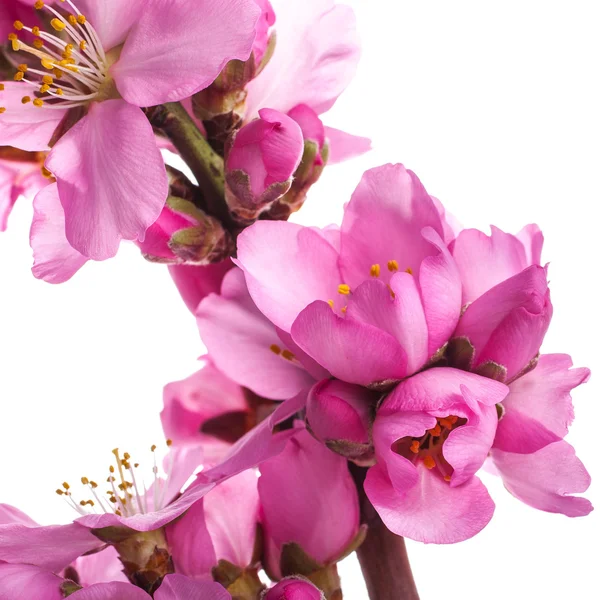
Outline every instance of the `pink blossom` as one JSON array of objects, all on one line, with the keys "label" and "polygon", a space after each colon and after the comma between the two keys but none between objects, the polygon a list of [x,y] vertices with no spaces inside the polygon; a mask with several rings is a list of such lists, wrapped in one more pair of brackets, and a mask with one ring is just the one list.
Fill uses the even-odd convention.
[{"label": "pink blossom", "polygon": [[471,537],[480,531],[492,517],[494,505],[487,491],[475,474],[484,463],[492,445],[498,421],[495,405],[506,398],[508,387],[496,381],[449,368],[435,368],[420,373],[399,384],[379,408],[373,429],[373,437],[378,463],[369,470],[365,483],[365,491],[387,527],[395,533],[419,541],[437,543],[454,543]]},{"label": "pink blossom", "polygon": [[30,600],[34,598],[48,600],[63,600],[64,596],[61,587],[64,580],[50,571],[33,565],[25,564],[13,564],[0,562],[0,597],[12,600]]},{"label": "pink blossom", "polygon": [[282,453],[260,464],[261,475],[258,486],[262,510],[262,520],[267,538],[266,547],[269,572],[281,577],[279,562],[282,549],[286,543],[295,542],[311,557],[321,563],[334,562],[340,558],[358,533],[360,521],[356,488],[344,458],[331,452],[315,439],[304,429],[300,429],[288,443]]},{"label": "pink blossom", "polygon": [[542,510],[561,513],[571,517],[587,515],[592,509],[591,503],[583,498],[571,496],[571,494],[585,492],[590,483],[590,476],[570,445],[563,440],[574,417],[570,391],[589,379],[590,371],[584,368],[570,369],[572,362],[568,355],[558,354],[541,355],[536,368],[510,384],[510,393],[502,403],[504,413],[499,423],[491,455],[493,462],[502,478],[507,489],[516,497],[535,508]]},{"label": "pink blossom", "polygon": [[225,560],[234,565],[243,569],[251,566],[255,547],[259,512],[259,500],[257,488],[258,476],[253,470],[247,470],[220,484],[187,511],[182,518],[167,526],[166,534],[176,571],[197,580],[210,579],[212,570],[220,560]]},{"label": "pink blossom", "polygon": [[255,0],[261,10],[261,15],[256,27],[256,36],[252,51],[254,59],[256,65],[260,65],[262,61],[270,39],[270,28],[275,24],[276,16],[272,6],[269,0]]},{"label": "pink blossom", "polygon": [[264,600],[324,600],[324,594],[309,581],[305,579],[297,577],[290,577],[282,580],[264,594]]},{"label": "pink blossom", "polygon": [[288,191],[292,183],[292,177],[301,161],[303,150],[303,142],[302,131],[296,121],[282,113],[269,109],[261,109],[259,113],[259,117],[241,128],[233,137],[226,155],[226,179],[228,186],[227,198],[231,210],[239,218],[253,219],[265,208]]},{"label": "pink blossom", "polygon": [[[238,262],[244,271],[249,292],[257,307],[277,327],[288,334],[294,345],[329,373],[342,381],[367,386],[398,381],[422,368],[445,344],[456,327],[461,307],[461,284],[457,268],[442,239],[443,227],[437,208],[415,175],[400,165],[387,165],[367,172],[346,208],[340,231],[309,228],[286,222],[258,222],[243,232],[238,239]],[[213,354],[209,339],[206,346]]]},{"label": "pink blossom", "polygon": [[[52,13],[77,47],[85,40],[85,49],[73,55],[76,65],[68,69],[72,82],[59,96],[52,81],[48,99],[22,104],[21,99],[28,88],[8,83],[0,98],[5,111],[0,117],[0,143],[26,149],[46,149],[51,135],[62,116],[60,108],[84,107],[88,112],[55,144],[45,164],[57,179],[60,200],[65,212],[65,227],[67,240],[79,253],[99,261],[115,255],[121,239],[143,241],[145,231],[159,217],[168,193],[167,175],[151,126],[140,108],[183,99],[208,86],[230,59],[248,59],[252,47],[259,10],[252,0],[211,1],[202,3],[202,10],[184,0],[172,0],[167,8],[160,2],[129,1],[126,7],[100,4],[87,0],[75,0],[86,13],[87,21],[71,26],[60,13]],[[14,40],[13,47],[26,53],[32,49],[22,41]],[[74,2],[60,6],[78,16]],[[197,48],[197,39],[203,39],[202,52],[189,52],[190,47]],[[93,72],[85,77],[78,67],[82,63]],[[54,66],[57,61],[49,55],[43,59]],[[123,45],[117,58],[110,50]],[[65,43],[57,38],[59,47]]]}]

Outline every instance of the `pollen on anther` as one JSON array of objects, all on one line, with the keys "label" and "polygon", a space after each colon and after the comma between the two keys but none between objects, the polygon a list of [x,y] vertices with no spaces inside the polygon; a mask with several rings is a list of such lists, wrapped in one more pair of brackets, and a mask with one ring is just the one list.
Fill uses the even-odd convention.
[{"label": "pollen on anther", "polygon": [[79,45],[81,51],[85,51],[87,47],[87,44],[85,40],[82,40]]},{"label": "pollen on anther", "polygon": [[57,18],[53,18],[50,23],[53,29],[54,29],[59,32],[61,32],[66,28],[66,24],[64,22]]},{"label": "pollen on anther", "polygon": [[40,34],[40,28],[38,26],[34,26],[32,29],[32,34],[35,36],[39,36]]},{"label": "pollen on anther", "polygon": [[285,360],[291,361],[295,359],[295,355],[290,351],[286,349],[287,350],[283,350],[281,354],[282,358],[287,359]]},{"label": "pollen on anther", "polygon": [[155,451],[157,448],[157,446],[153,444],[151,447],[151,452],[155,452]]},{"label": "pollen on anther", "polygon": [[44,75],[42,78],[42,83],[48,85],[52,85],[54,82],[53,77],[49,75]]},{"label": "pollen on anther", "polygon": [[451,477],[450,475],[446,475],[445,477],[444,475],[444,479],[446,482],[450,482],[451,481]]},{"label": "pollen on anther", "polygon": [[432,470],[436,465],[435,461],[432,456],[428,455],[423,460],[423,462],[426,468]]},{"label": "pollen on anther", "polygon": [[24,96],[21,100],[22,104],[24,104],[24,105],[32,101],[30,96]]},{"label": "pollen on anther", "polygon": [[37,49],[39,50],[39,49],[43,48],[44,44],[43,40],[39,39],[35,39],[33,42],[33,46]]},{"label": "pollen on anther", "polygon": [[28,71],[28,65],[26,64],[19,64],[17,67],[18,71],[25,73]]},{"label": "pollen on anther", "polygon": [[14,28],[19,31],[23,29],[24,25],[21,21],[17,20],[13,23]]},{"label": "pollen on anther", "polygon": [[418,440],[413,440],[410,446],[410,451],[416,454],[419,452],[420,448],[420,444]]},{"label": "pollen on anther", "polygon": [[38,108],[43,107],[44,101],[41,99],[37,98],[33,100],[32,104]]},{"label": "pollen on anther", "polygon": [[77,20],[75,16],[76,15],[69,15],[68,18],[69,23],[74,26],[78,25],[77,24]]},{"label": "pollen on anther", "polygon": [[44,6],[44,2],[41,0],[37,0],[34,5],[34,8],[37,10],[41,10]]},{"label": "pollen on anther", "polygon": [[83,14],[79,14],[77,17],[77,22],[81,25],[85,24],[86,22],[86,18]]},{"label": "pollen on anther", "polygon": [[6,108],[4,107],[0,107],[0,114],[2,114],[6,112]]},{"label": "pollen on anther", "polygon": [[46,84],[43,84],[40,88],[40,92],[42,93],[46,93],[50,88],[50,86]]},{"label": "pollen on anther", "polygon": [[70,489],[70,485],[66,482],[62,482],[64,483],[62,485],[65,490],[69,490]]},{"label": "pollen on anther", "polygon": [[281,354],[282,349],[276,344],[272,344],[270,347],[270,349],[273,353],[278,355]]},{"label": "pollen on anther", "polygon": [[391,260],[387,262],[387,267],[390,272],[394,272],[398,271],[399,267],[399,265],[397,261],[395,260]]},{"label": "pollen on anther", "polygon": [[24,73],[20,71],[18,71],[14,76],[14,80],[17,81],[22,81],[24,77]]},{"label": "pollen on anther", "polygon": [[41,172],[44,178],[45,177],[47,179],[52,179],[53,177],[52,173],[44,166],[41,167]]},{"label": "pollen on anther", "polygon": [[328,301],[327,299],[327,304],[329,305],[331,309],[334,309],[334,301],[333,299],[329,299]]},{"label": "pollen on anther", "polygon": [[350,286],[346,284],[339,284],[338,287],[338,293],[344,295],[349,295],[351,291]]},{"label": "pollen on anther", "polygon": [[379,277],[380,275],[381,268],[379,264],[373,264],[370,268],[370,275],[373,277]]},{"label": "pollen on anther", "polygon": [[0,83],[0,91],[4,91],[5,89],[5,87],[3,83]]},{"label": "pollen on anther", "polygon": [[413,275],[413,270],[409,267],[408,266],[405,270],[406,273],[410,275]]},{"label": "pollen on anther", "polygon": [[439,423],[437,423],[434,428],[428,430],[432,437],[439,437],[441,434],[441,427]]},{"label": "pollen on anther", "polygon": [[166,446],[170,448],[172,446],[173,442],[171,439],[167,439],[166,442]]}]

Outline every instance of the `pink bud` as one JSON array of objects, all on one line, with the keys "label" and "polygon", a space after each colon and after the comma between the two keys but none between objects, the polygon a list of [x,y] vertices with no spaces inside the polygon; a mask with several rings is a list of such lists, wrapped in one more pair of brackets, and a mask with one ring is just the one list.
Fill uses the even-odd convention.
[{"label": "pink bud", "polygon": [[308,141],[315,143],[317,146],[317,156],[318,164],[323,164],[320,154],[325,144],[325,129],[323,124],[317,113],[308,106],[301,103],[288,112],[288,116],[298,123],[301,129],[305,143]]},{"label": "pink bud", "polygon": [[290,577],[281,581],[265,593],[263,600],[324,600],[324,596],[322,592],[309,581],[305,579],[296,577]]},{"label": "pink bud", "polygon": [[368,445],[370,441],[369,431],[373,416],[372,416],[377,398],[376,394],[361,387],[336,380],[327,379],[314,386],[309,396],[307,406],[307,420],[311,429],[315,436],[325,443],[342,441],[357,445]]},{"label": "pink bud", "polygon": [[261,474],[258,485],[262,509],[263,523],[267,539],[267,560],[270,572],[281,577],[280,562],[283,545],[293,542],[299,545],[304,552],[319,563],[325,563],[340,558],[358,533],[359,527],[359,508],[356,488],[344,458],[330,451],[305,429],[299,429],[297,434],[289,441],[282,453],[262,464],[260,468]]},{"label": "pink bud", "polygon": [[211,572],[220,560],[224,560],[239,568],[243,569],[251,565],[255,547],[259,507],[257,488],[258,479],[254,470],[249,470],[221,483],[187,511],[182,518],[167,526],[166,533],[175,567],[177,572],[195,579],[211,578]]},{"label": "pink bud", "polygon": [[263,109],[259,112],[260,118],[254,120],[240,129],[233,139],[227,153],[226,164],[226,179],[228,186],[227,200],[233,213],[243,219],[255,219],[264,208],[287,192],[292,184],[292,177],[300,162],[303,151],[303,138],[301,129],[294,120],[280,112],[270,109]]}]

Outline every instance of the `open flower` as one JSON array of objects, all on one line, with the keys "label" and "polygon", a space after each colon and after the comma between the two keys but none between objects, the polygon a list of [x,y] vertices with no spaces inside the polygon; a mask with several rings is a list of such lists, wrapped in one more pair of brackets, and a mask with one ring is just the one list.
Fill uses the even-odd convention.
[{"label": "open flower", "polygon": [[492,446],[498,421],[495,405],[506,398],[508,389],[504,384],[472,374],[449,368],[435,368],[420,373],[399,384],[379,408],[372,432],[378,463],[369,470],[365,483],[365,491],[387,527],[395,533],[418,541],[438,543],[452,543],[464,540],[478,533],[491,519],[495,506],[484,486],[475,474],[484,463]]},{"label": "open flower", "polygon": [[[40,0],[34,7],[48,12],[52,27],[60,36],[17,22],[11,38],[13,50],[21,52],[24,59],[32,56],[40,61],[41,68],[23,62],[15,77],[19,84],[6,84],[0,102],[4,110],[0,116],[0,143],[28,149],[46,148],[58,121],[66,109],[81,109],[85,115],[59,139],[48,156],[46,166],[57,179],[59,197],[65,212],[66,236],[72,247],[89,259],[102,260],[115,255],[120,239],[143,240],[146,229],[158,218],[167,197],[168,183],[166,172],[151,126],[140,108],[183,99],[206,87],[213,81],[228,60],[248,58],[254,39],[259,10],[252,0],[208,1],[198,6],[183,0],[174,0],[167,6],[160,2],[130,1],[125,6],[112,2],[108,5],[100,0],[67,0],[56,9]],[[30,32],[37,38],[31,45],[20,39],[21,32]],[[199,52],[190,52],[190,48],[197,48],[198,39],[203,40]]]}]

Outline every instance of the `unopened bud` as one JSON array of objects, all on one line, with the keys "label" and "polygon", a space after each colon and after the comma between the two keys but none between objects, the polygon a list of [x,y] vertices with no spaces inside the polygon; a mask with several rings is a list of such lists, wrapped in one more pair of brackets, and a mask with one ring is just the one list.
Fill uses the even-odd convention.
[{"label": "unopened bud", "polygon": [[263,600],[324,600],[324,595],[319,589],[308,580],[300,577],[292,577],[281,580],[277,585],[266,591],[262,599]]}]

